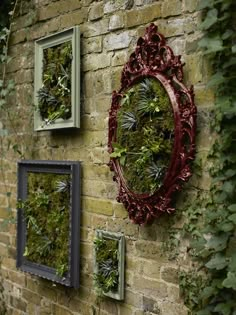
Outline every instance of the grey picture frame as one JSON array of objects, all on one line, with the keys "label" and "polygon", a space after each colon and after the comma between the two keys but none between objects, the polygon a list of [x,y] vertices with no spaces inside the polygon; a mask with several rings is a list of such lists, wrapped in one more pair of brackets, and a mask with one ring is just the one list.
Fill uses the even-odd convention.
[{"label": "grey picture frame", "polygon": [[[68,128],[80,128],[80,30],[78,26],[73,27],[51,35],[47,36],[35,41],[35,47],[34,88],[34,103],[35,107],[34,116],[34,130],[37,131],[54,130]],[[72,58],[71,89],[71,117],[67,119],[57,118],[53,123],[47,124],[42,118],[39,111],[37,110],[38,102],[37,92],[42,88],[43,84],[42,80],[43,72],[43,53],[44,49],[50,48],[54,46],[62,44],[71,40],[72,46]]]},{"label": "grey picture frame", "polygon": [[[96,238],[105,239],[110,239],[118,241],[118,271],[119,275],[118,280],[118,288],[116,292],[109,291],[107,292],[102,291],[102,295],[120,301],[124,300],[124,288],[125,284],[124,284],[125,262],[125,238],[124,234],[97,229],[95,232],[95,236]],[[98,272],[99,268],[98,263],[96,258],[96,254],[95,245],[94,247],[94,274],[95,276]]]},{"label": "grey picture frame", "polygon": [[24,210],[18,207],[17,212],[17,251],[16,264],[17,268],[24,272],[32,274],[69,287],[78,288],[80,281],[79,271],[80,253],[80,183],[80,162],[70,161],[39,161],[25,160],[18,162],[18,194],[17,198],[24,201],[27,197],[27,190],[28,192],[27,184],[28,180],[27,180],[29,173],[34,173],[67,174],[71,176],[70,195],[70,214],[68,230],[69,235],[68,256],[68,272],[62,277],[57,274],[55,269],[44,265],[27,260],[27,259],[24,255],[27,237],[27,228],[24,214]]}]

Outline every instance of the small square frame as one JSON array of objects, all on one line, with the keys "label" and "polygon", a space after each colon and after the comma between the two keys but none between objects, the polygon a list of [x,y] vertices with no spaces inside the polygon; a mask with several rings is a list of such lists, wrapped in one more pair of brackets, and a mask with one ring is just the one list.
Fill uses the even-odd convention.
[{"label": "small square frame", "polygon": [[[124,300],[124,276],[125,256],[125,237],[123,234],[119,233],[110,232],[98,229],[95,233],[95,237],[97,238],[101,238],[114,240],[118,241],[118,264],[119,280],[118,289],[116,293],[115,293],[111,291],[107,292],[103,292],[103,295],[111,298],[117,300]],[[98,271],[98,264],[96,259],[96,255],[95,246],[94,248],[94,273],[95,275]]]},{"label": "small square frame", "polygon": [[70,216],[68,229],[69,237],[69,246],[68,255],[69,269],[65,276],[62,277],[56,274],[55,268],[29,261],[24,255],[27,237],[27,229],[23,209],[19,208],[17,210],[17,258],[16,265],[21,271],[30,273],[38,276],[66,286],[77,288],[79,287],[79,268],[80,250],[79,246],[80,236],[80,162],[66,161],[37,161],[26,160],[18,162],[18,200],[26,200],[28,191],[27,193],[28,174],[31,173],[66,174],[71,175],[70,200]]},{"label": "small square frame", "polygon": [[34,87],[34,103],[37,109],[38,101],[37,92],[43,85],[42,81],[43,71],[43,50],[58,45],[62,44],[70,40],[72,44],[72,64],[71,87],[71,117],[65,120],[61,118],[56,119],[53,123],[47,124],[43,121],[39,112],[36,108],[35,110],[34,117],[34,130],[39,131],[52,130],[68,128],[80,128],[80,31],[78,26],[74,27],[40,39],[35,42],[35,64]]}]

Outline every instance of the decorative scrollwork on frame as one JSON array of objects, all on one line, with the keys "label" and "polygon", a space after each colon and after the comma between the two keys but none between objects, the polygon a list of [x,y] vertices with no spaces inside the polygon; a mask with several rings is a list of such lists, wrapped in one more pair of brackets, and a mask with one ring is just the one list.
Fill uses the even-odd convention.
[{"label": "decorative scrollwork on frame", "polygon": [[[121,89],[117,92],[113,91],[111,107],[109,113],[109,123],[108,150],[111,155],[109,165],[114,174],[114,179],[119,186],[118,201],[123,203],[133,223],[141,224],[151,223],[164,212],[171,213],[175,210],[172,201],[174,193],[181,190],[182,184],[188,180],[192,174],[190,163],[194,158],[195,154],[196,117],[197,111],[194,102],[193,87],[187,88],[183,83],[183,64],[180,56],[175,56],[172,50],[166,43],[164,36],[157,32],[157,25],[151,24],[146,30],[145,36],[139,38],[135,50],[131,55],[128,61],[124,66],[121,77]],[[120,129],[126,128],[125,134],[133,131],[138,121],[145,120],[148,114],[151,123],[146,125],[142,122],[142,129],[149,133],[155,131],[155,120],[164,126],[164,118],[170,116],[164,116],[163,106],[159,105],[161,94],[164,101],[168,99],[174,124],[173,133],[164,129],[158,132],[165,134],[160,140],[158,149],[146,145],[141,146],[140,152],[133,153],[128,152],[130,148],[125,148],[126,140]],[[138,168],[152,161],[152,168],[160,170],[154,181],[150,181],[150,191],[143,187],[133,189],[131,180],[127,179],[127,173],[129,176],[129,167],[124,167],[125,159],[131,164],[132,160],[137,167],[137,174],[143,175]],[[171,151],[168,164],[163,164],[164,159],[159,159],[160,148],[169,152],[164,145],[164,141],[169,141],[167,145],[171,145]],[[150,95],[150,89],[160,92],[156,97],[152,96],[153,100],[148,103],[142,93],[144,88]],[[124,106],[128,107],[128,102],[139,103],[135,114],[131,110],[123,111]],[[128,154],[135,154],[140,158],[127,158]],[[145,181],[148,177],[143,179],[137,175],[136,179]],[[144,98],[141,103],[138,99],[139,96]],[[122,123],[118,121],[123,114]],[[134,117],[138,112],[139,118]],[[150,144],[151,135],[148,140]],[[132,110],[135,105],[131,105]],[[158,187],[158,177],[160,182]],[[126,123],[123,122],[126,117]],[[149,157],[150,161],[146,162]]]}]

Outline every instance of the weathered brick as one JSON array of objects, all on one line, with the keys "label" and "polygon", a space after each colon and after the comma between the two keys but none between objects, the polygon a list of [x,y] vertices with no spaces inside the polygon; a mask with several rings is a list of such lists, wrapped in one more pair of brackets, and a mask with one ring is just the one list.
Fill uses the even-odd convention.
[{"label": "weathered brick", "polygon": [[111,51],[121,49],[128,47],[131,41],[132,37],[131,38],[132,34],[128,31],[126,31],[119,34],[110,34],[105,37],[104,42],[104,46],[107,51]]},{"label": "weathered brick", "polygon": [[84,37],[86,38],[88,37],[92,37],[108,33],[108,27],[109,19],[104,18],[104,19],[92,23],[86,24],[84,24],[81,28],[81,32],[82,32]]},{"label": "weathered brick", "polygon": [[150,22],[160,17],[161,17],[161,3],[157,3],[143,8],[141,9],[136,9],[129,11],[126,12],[125,20],[125,24],[127,27],[131,27]]},{"label": "weathered brick", "polygon": [[128,56],[127,52],[122,50],[123,51],[116,51],[114,55],[113,57],[112,55],[112,66],[119,66],[124,65],[124,63],[128,61]]},{"label": "weathered brick", "polygon": [[[0,232],[0,243],[4,243],[5,245],[9,245],[10,241],[10,235],[6,234],[8,233]],[[2,223],[3,222],[0,222],[0,226]]]},{"label": "weathered brick", "polygon": [[13,296],[11,296],[10,299],[10,305],[11,305],[17,309],[17,310],[25,312],[27,307],[27,303],[21,299],[17,298]]},{"label": "weathered brick", "polygon": [[8,277],[12,282],[17,284],[23,287],[25,287],[26,281],[26,277],[23,273],[12,271],[10,270],[8,273]]},{"label": "weathered brick", "polygon": [[120,11],[119,13],[115,14],[110,17],[109,26],[109,30],[112,31],[117,30],[123,28],[125,24],[124,23],[124,17],[122,13]]},{"label": "weathered brick", "polygon": [[46,299],[50,299],[50,300],[55,302],[57,298],[57,296],[56,291],[52,288],[49,287],[42,282],[38,284],[38,294],[42,296],[48,298]]},{"label": "weathered brick", "polygon": [[168,285],[168,299],[170,302],[174,302],[180,304],[182,302],[180,296],[180,290],[178,285]]},{"label": "weathered brick", "polygon": [[0,258],[2,256],[3,257],[7,257],[8,255],[8,249],[6,245],[1,243],[0,244]]},{"label": "weathered brick", "polygon": [[199,0],[184,0],[183,3],[183,10],[186,12],[193,12],[197,10],[199,4]]},{"label": "weathered brick", "polygon": [[128,217],[128,213],[123,204],[121,203],[114,203],[113,205],[114,213],[115,217],[119,218],[123,218],[124,219]]},{"label": "weathered brick", "polygon": [[138,233],[138,226],[133,224],[131,224],[129,219],[122,219],[116,218],[108,221],[108,228],[113,231],[115,232],[119,232],[123,233],[127,236],[133,237],[137,237]]},{"label": "weathered brick", "polygon": [[172,267],[167,267],[169,266],[165,267],[163,266],[161,269],[161,279],[165,281],[166,282],[172,283],[173,284],[177,284],[179,283],[178,274],[178,269],[176,269]]},{"label": "weathered brick", "polygon": [[148,296],[155,298],[162,299],[167,297],[167,285],[164,283],[160,281],[152,280],[145,278],[140,275],[136,276],[135,276],[133,281],[133,286],[137,288],[138,291],[144,293]]},{"label": "weathered brick", "polygon": [[30,32],[27,32],[27,39],[28,41],[35,40],[44,36],[49,35],[49,34],[60,30],[60,28],[61,22],[59,16],[58,18],[54,18],[48,21],[46,22],[48,23],[38,23],[31,27]]},{"label": "weathered brick", "polygon": [[27,39],[28,30],[26,27],[25,29],[19,30],[17,31],[12,33],[10,40],[10,44],[12,45],[17,44],[23,42],[25,42]]},{"label": "weathered brick", "polygon": [[187,84],[197,84],[202,82],[203,78],[202,72],[203,68],[203,56],[200,54],[191,54],[193,55],[188,55],[184,56],[184,60],[186,63],[185,67],[184,68],[185,81],[189,83]]},{"label": "weathered brick", "polygon": [[84,39],[81,44],[82,44],[82,48],[81,48],[83,56],[84,54],[93,53],[97,53],[102,52],[102,37],[100,36],[95,36],[97,37],[87,38],[89,39]]},{"label": "weathered brick", "polygon": [[77,11],[74,11],[76,12],[66,14],[60,17],[60,25],[62,28],[66,28],[71,27],[75,25],[79,25],[80,24],[87,19],[87,10],[81,9]]},{"label": "weathered brick", "polygon": [[110,200],[106,200],[98,199],[94,198],[84,197],[82,201],[82,206],[85,211],[90,212],[106,215],[111,216],[109,215],[113,215],[113,206],[111,201]]},{"label": "weathered brick", "polygon": [[178,15],[180,15],[182,10],[182,1],[178,0],[166,0],[162,5],[162,9],[161,14],[163,18],[166,17]]},{"label": "weathered brick", "polygon": [[137,252],[137,254],[141,257],[156,259],[160,260],[164,262],[165,261],[165,257],[162,257],[161,246],[163,246],[159,243],[148,241],[143,241],[139,240],[141,241],[137,241],[135,245]]},{"label": "weathered brick", "polygon": [[71,311],[80,313],[89,314],[90,310],[90,306],[86,303],[82,302],[82,301],[75,298],[73,299],[71,299],[69,303],[69,308]]},{"label": "weathered brick", "polygon": [[26,301],[30,301],[32,303],[36,305],[40,305],[41,297],[37,294],[29,290],[25,289],[23,289],[22,292],[22,298],[26,300]]},{"label": "weathered brick", "polygon": [[58,305],[54,305],[53,310],[53,314],[58,315],[72,315],[72,312],[71,312],[67,309]]},{"label": "weathered brick", "polygon": [[187,307],[186,307],[183,305],[181,305],[166,301],[165,301],[160,304],[161,311],[163,314],[180,315],[185,315],[189,314]]},{"label": "weathered brick", "polygon": [[125,315],[132,315],[134,311],[134,308],[126,304],[121,304],[119,305],[120,313],[120,314]]},{"label": "weathered brick", "polygon": [[116,1],[110,0],[111,1],[107,1],[104,6],[104,13],[112,13],[123,6],[125,0]]},{"label": "weathered brick", "polygon": [[92,224],[91,224],[94,229],[98,228],[101,229],[106,229],[107,223],[107,217],[99,215],[93,215],[91,218]]},{"label": "weathered brick", "polygon": [[142,269],[144,276],[145,276],[152,279],[160,279],[160,275],[161,263],[153,263],[153,261],[148,261],[144,260],[142,264]]},{"label": "weathered brick", "polygon": [[102,17],[104,13],[103,8],[103,2],[99,2],[101,3],[97,3],[93,4],[90,8],[89,15],[89,20],[94,21],[92,20],[96,20]]},{"label": "weathered brick", "polygon": [[102,53],[100,54],[93,54],[87,55],[84,57],[83,64],[83,70],[85,71],[96,70],[110,66],[111,62],[111,58],[109,54]]}]

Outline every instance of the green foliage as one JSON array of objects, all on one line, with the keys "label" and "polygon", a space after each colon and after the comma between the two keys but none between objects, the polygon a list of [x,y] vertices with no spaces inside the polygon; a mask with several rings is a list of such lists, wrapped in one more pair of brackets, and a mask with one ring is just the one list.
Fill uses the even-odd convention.
[{"label": "green foliage", "polygon": [[67,42],[65,43],[48,48],[44,49],[43,54],[43,86],[38,91],[38,109],[42,118],[46,124],[50,124],[54,122],[57,118],[67,119],[71,117],[71,88],[72,56],[72,42]]},{"label": "green foliage", "polygon": [[201,308],[202,304],[201,297],[201,292],[205,289],[207,284],[206,280],[203,276],[203,275],[196,271],[188,272],[182,271],[178,273],[180,274],[179,275],[180,295],[183,296],[185,305],[189,308],[189,309],[194,310],[197,308]]},{"label": "green foliage", "polygon": [[119,241],[107,238],[103,237],[97,237],[94,241],[95,251],[96,257],[97,271],[94,275],[95,286],[96,286],[98,292],[102,295],[103,292],[106,293],[110,291],[115,292],[117,291],[119,283],[118,259],[118,242]]},{"label": "green foliage", "polygon": [[[186,304],[190,307],[192,314],[203,315],[213,314],[224,315],[236,315],[236,309],[236,239],[235,235],[236,227],[236,196],[235,192],[236,182],[236,127],[235,123],[236,113],[236,92],[235,87],[236,65],[236,53],[234,47],[236,36],[233,28],[235,17],[235,0],[214,0],[208,1],[202,0],[199,7],[204,10],[205,17],[201,27],[205,34],[199,45],[212,63],[214,71],[207,86],[215,88],[215,119],[212,126],[219,136],[212,148],[209,158],[213,161],[211,170],[212,184],[208,195],[204,199],[201,204],[197,203],[194,210],[188,213],[194,214],[196,217],[188,217],[189,221],[195,224],[195,228],[189,230],[192,236],[191,251],[204,271],[207,277],[207,283],[203,290],[194,290],[198,285],[199,278],[191,279],[191,274],[185,276],[189,279],[188,283],[180,283],[183,290]],[[201,225],[193,221],[201,217]]]},{"label": "green foliage", "polygon": [[29,173],[28,178],[28,194],[26,200],[18,202],[18,207],[24,210],[24,217],[26,222],[27,234],[24,256],[30,261],[48,266],[56,269],[57,274],[62,276],[68,271],[69,231],[69,227],[70,183],[70,175]]},{"label": "green foliage", "polygon": [[134,191],[138,193],[146,193],[153,194],[161,185],[163,180],[164,172],[170,162],[170,158],[173,142],[174,119],[171,104],[167,93],[159,81],[153,78],[146,78],[136,84],[125,93],[121,101],[121,106],[118,115],[117,142],[113,144],[114,151],[110,156],[114,158],[119,158],[123,169],[124,176],[129,187]]},{"label": "green foliage", "polygon": [[1,267],[2,261],[0,257],[0,315],[6,315],[7,313],[6,303],[5,301],[4,292],[3,279],[1,271]]},{"label": "green foliage", "polygon": [[11,9],[12,5],[12,1],[10,0],[1,0],[0,5],[0,28],[7,27],[9,26],[10,20],[10,15],[9,13]]}]

